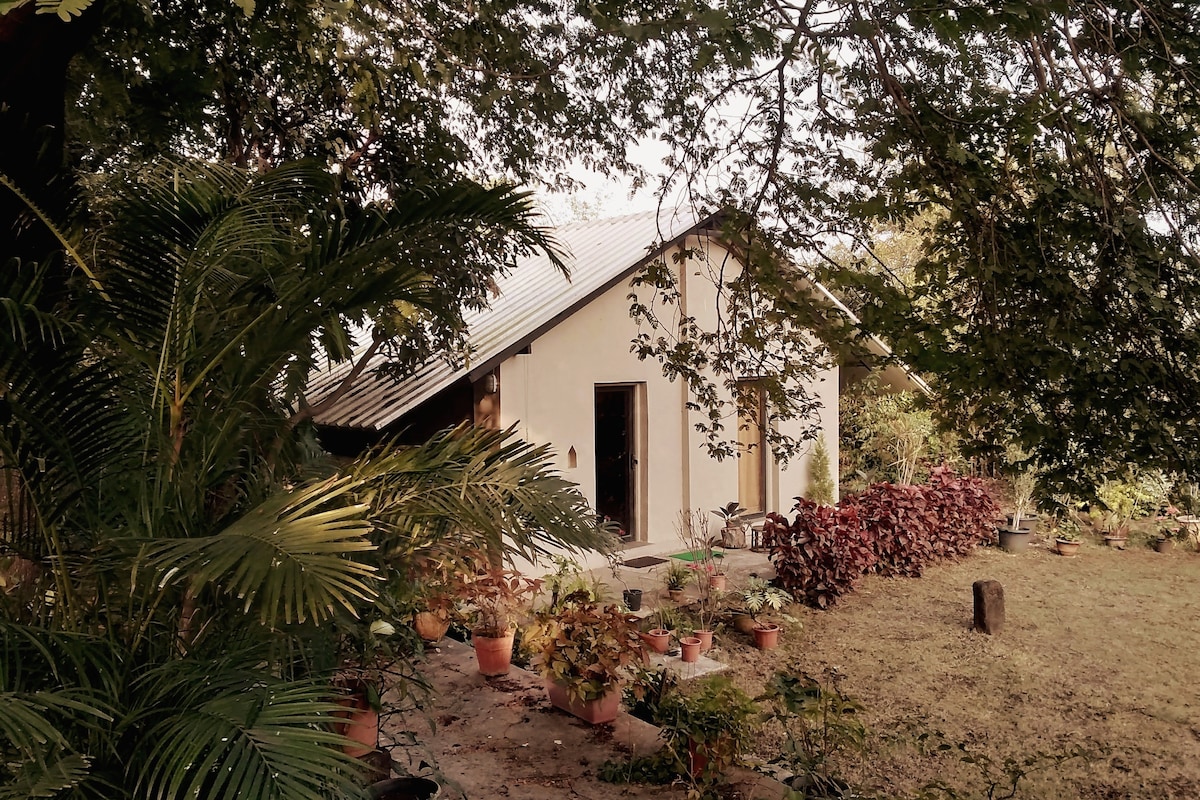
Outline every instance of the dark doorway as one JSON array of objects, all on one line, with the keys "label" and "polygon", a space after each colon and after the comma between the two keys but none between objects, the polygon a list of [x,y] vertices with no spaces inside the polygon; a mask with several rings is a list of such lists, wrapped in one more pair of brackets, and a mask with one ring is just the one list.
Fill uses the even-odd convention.
[{"label": "dark doorway", "polygon": [[595,390],[595,434],[597,511],[603,516],[620,524],[624,540],[635,538],[633,525],[635,506],[634,480],[636,464],[636,455],[634,449],[634,386],[597,386]]}]

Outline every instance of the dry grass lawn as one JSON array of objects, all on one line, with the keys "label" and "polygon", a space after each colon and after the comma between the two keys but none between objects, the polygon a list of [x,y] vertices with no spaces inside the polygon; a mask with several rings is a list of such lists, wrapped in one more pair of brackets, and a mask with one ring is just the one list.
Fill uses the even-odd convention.
[{"label": "dry grass lawn", "polygon": [[[943,781],[963,797],[986,797],[995,780],[994,797],[1005,797],[1003,761],[1082,748],[1091,754],[1056,765],[1047,762],[1019,782],[1016,797],[1115,800],[1125,798],[1200,799],[1200,554],[1180,551],[1161,555],[1142,545],[1120,553],[1088,542],[1077,558],[1063,558],[1041,547],[1017,556],[988,548],[961,562],[932,567],[922,579],[869,579],[830,612],[802,611],[803,631],[789,630],[780,649],[760,657],[735,633],[725,639],[730,656],[736,681],[754,693],[774,670],[788,667],[818,676],[836,668],[843,691],[861,702],[870,733],[866,753],[842,759],[839,768],[853,782],[884,796],[909,796],[933,781]],[[999,636],[971,632],[973,580],[996,579],[1004,585],[1008,624]],[[920,731],[942,733],[946,741],[992,760],[990,766],[963,764],[957,751],[922,754],[914,744]],[[772,745],[765,742],[761,755],[769,758]]]}]

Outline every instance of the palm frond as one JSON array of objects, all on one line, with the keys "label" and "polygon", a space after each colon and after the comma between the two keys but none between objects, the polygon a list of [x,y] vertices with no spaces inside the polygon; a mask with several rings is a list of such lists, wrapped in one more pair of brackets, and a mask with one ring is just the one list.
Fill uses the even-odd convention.
[{"label": "palm frond", "polygon": [[564,547],[570,550],[603,550],[612,546],[612,539],[575,485],[561,476],[553,467],[551,452],[547,445],[533,445],[516,438],[512,430],[499,431],[462,427],[442,433],[418,448],[391,448],[359,462],[354,469],[365,484],[359,500],[370,505],[385,555],[401,555],[431,548],[444,541],[532,558]]},{"label": "palm frond", "polygon": [[68,753],[49,761],[31,760],[20,763],[0,786],[0,800],[26,800],[30,798],[59,798],[63,791],[80,786],[91,777],[91,761],[87,756],[77,753]]},{"label": "palm frond", "polygon": [[346,740],[330,729],[340,706],[331,701],[331,689],[326,683],[285,681],[256,670],[238,669],[224,663],[170,663],[142,683],[148,698],[144,734],[136,747],[138,757],[131,765],[130,779],[136,782],[139,795],[158,798],[229,797],[289,800],[328,800],[331,794],[350,793],[354,781],[362,779],[362,765],[340,751]]},{"label": "palm frond", "polygon": [[80,722],[91,724],[97,720],[111,721],[112,717],[101,705],[93,701],[90,693],[80,689],[59,689],[54,691],[22,692],[0,691],[0,738],[28,759],[40,760],[43,750],[69,747],[70,742],[61,729],[64,720],[74,724]]},{"label": "palm frond", "polygon": [[356,602],[372,600],[374,567],[347,556],[375,549],[368,539],[370,525],[365,519],[366,506],[349,503],[356,480],[345,478],[323,480],[302,488],[271,497],[214,536],[167,540],[150,545],[149,561],[162,576],[162,584],[186,582],[196,590],[210,583],[219,591],[243,600],[246,612],[257,607],[260,622],[269,627],[328,619],[337,606],[354,612]]}]

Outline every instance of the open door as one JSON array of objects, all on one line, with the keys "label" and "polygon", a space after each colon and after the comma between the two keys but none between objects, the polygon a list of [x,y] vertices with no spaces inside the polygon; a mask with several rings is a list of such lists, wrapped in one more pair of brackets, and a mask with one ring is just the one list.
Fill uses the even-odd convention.
[{"label": "open door", "polygon": [[634,386],[596,386],[595,393],[596,507],[599,514],[618,523],[623,531],[623,539],[629,541],[635,538],[634,526],[636,503],[635,491],[637,459],[635,449]]}]

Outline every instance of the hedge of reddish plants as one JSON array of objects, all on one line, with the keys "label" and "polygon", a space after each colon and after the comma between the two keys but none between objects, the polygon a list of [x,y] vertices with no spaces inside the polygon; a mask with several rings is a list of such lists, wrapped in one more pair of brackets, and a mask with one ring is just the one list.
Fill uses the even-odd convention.
[{"label": "hedge of reddish plants", "polygon": [[912,485],[874,484],[859,494],[844,498],[838,507],[822,506],[798,497],[793,522],[778,514],[769,514],[763,536],[781,586],[803,602],[821,609],[830,606],[841,596],[853,590],[864,575],[873,572],[890,576],[920,576],[928,563],[961,556],[991,537],[1000,510],[980,479],[959,476],[946,468],[935,469],[928,484]]}]

